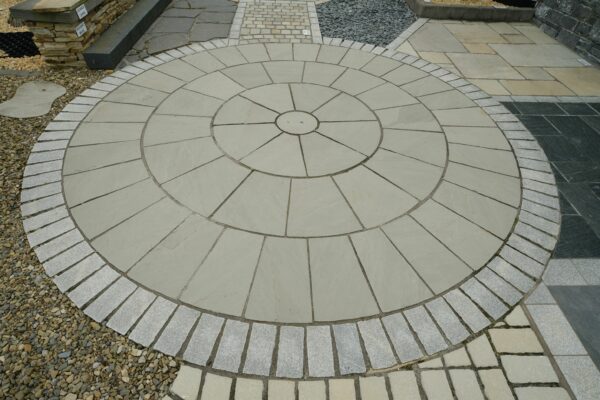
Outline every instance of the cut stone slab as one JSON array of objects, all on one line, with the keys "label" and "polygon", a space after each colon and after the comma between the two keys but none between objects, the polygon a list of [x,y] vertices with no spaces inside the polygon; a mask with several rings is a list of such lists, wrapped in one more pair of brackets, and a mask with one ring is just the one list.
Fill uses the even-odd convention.
[{"label": "cut stone slab", "polygon": [[12,98],[0,104],[0,115],[15,118],[27,118],[39,116],[47,114],[50,110],[53,103],[57,98],[65,94],[66,90],[64,87],[54,83],[45,81],[34,81],[27,82],[20,86]]}]

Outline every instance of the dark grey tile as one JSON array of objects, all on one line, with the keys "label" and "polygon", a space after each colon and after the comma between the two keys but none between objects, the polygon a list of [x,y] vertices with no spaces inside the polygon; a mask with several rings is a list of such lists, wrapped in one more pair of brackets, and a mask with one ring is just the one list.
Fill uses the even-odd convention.
[{"label": "dark grey tile", "polygon": [[589,186],[591,186],[591,189],[595,196],[600,200],[600,184],[594,183],[593,183]]},{"label": "dark grey tile", "polygon": [[559,107],[563,109],[568,115],[597,115],[596,110],[584,103],[558,103]]},{"label": "dark grey tile", "polygon": [[151,32],[160,33],[183,33],[189,31],[194,22],[194,18],[176,17],[160,17],[150,29]]},{"label": "dark grey tile", "polygon": [[542,147],[550,161],[589,161],[590,159],[583,151],[576,146],[571,139],[561,135],[556,136],[537,136],[536,139]]},{"label": "dark grey tile", "polygon": [[549,289],[556,301],[597,367],[600,368],[600,334],[600,312],[600,286],[550,286]]},{"label": "dark grey tile", "polygon": [[231,27],[227,24],[203,23],[199,23],[194,25],[190,33],[190,41],[206,41],[211,40],[217,38],[224,38],[228,37],[230,28]]},{"label": "dark grey tile", "polygon": [[513,103],[522,114],[529,115],[562,115],[566,113],[556,104],[554,103],[527,102],[517,102]]},{"label": "dark grey tile", "polygon": [[569,116],[548,116],[547,119],[566,137],[576,146],[580,149],[582,153],[587,155],[593,160],[600,160],[600,135],[579,117]]},{"label": "dark grey tile", "polygon": [[558,243],[554,253],[554,258],[585,258],[600,257],[600,239],[589,226],[584,218],[579,216],[564,215],[562,218],[561,229]]},{"label": "dark grey tile", "polygon": [[600,133],[600,116],[583,116],[582,118],[586,124],[596,131],[599,135]]},{"label": "dark grey tile", "polygon": [[183,17],[194,18],[198,16],[202,11],[203,10],[198,9],[176,8],[170,8],[166,10],[165,10],[162,15],[164,17]]},{"label": "dark grey tile", "polygon": [[568,183],[574,183],[589,182],[600,183],[600,161],[558,161],[552,163],[560,172],[560,173]]},{"label": "dark grey tile", "polygon": [[577,211],[564,196],[562,193],[559,193],[559,199],[561,211],[562,216],[563,215],[579,215]]},{"label": "dark grey tile", "polygon": [[516,114],[521,114],[521,113],[517,108],[513,102],[501,102],[501,104],[505,106],[511,113]]},{"label": "dark grey tile", "polygon": [[534,136],[560,135],[561,133],[547,120],[542,116],[518,115],[517,116],[519,119],[528,129]]},{"label": "dark grey tile", "polygon": [[197,21],[198,22],[210,23],[231,24],[233,20],[235,13],[230,11],[226,12],[218,12],[204,11],[198,16]]},{"label": "dark grey tile", "polygon": [[551,165],[551,168],[556,180],[556,182],[560,182],[565,183],[567,182],[565,178],[554,164],[554,162],[553,162],[549,165]]},{"label": "dark grey tile", "polygon": [[600,113],[600,103],[589,103],[590,106]]},{"label": "dark grey tile", "polygon": [[559,190],[585,220],[589,226],[593,229],[597,236],[600,237],[600,202],[592,190],[590,183],[578,183],[572,184],[558,183]]}]

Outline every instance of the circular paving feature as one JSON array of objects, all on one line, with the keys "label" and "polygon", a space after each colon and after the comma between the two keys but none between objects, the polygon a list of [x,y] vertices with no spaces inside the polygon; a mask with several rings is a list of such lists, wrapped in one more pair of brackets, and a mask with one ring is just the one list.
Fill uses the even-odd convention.
[{"label": "circular paving feature", "polygon": [[[57,122],[54,130],[74,129],[64,153],[61,179],[67,210],[76,228],[66,235],[80,247],[66,256],[37,252],[51,275],[61,273],[69,259],[91,257],[80,271],[59,279],[93,275],[86,285],[63,285],[77,304],[86,307],[88,314],[141,343],[172,354],[182,351],[186,360],[205,366],[219,336],[219,351],[242,351],[252,321],[249,352],[259,350],[263,334],[303,354],[304,325],[311,345],[331,346],[330,333],[335,334],[338,354],[359,349],[357,325],[363,338],[380,338],[403,361],[439,351],[484,328],[514,305],[544,269],[547,252],[513,233],[522,202],[521,175],[511,146],[493,118],[475,100],[486,96],[467,83],[424,61],[409,58],[410,64],[371,52],[326,45],[267,44],[188,50],[151,59],[113,74],[73,105],[81,122]],[[320,376],[359,372],[350,359]],[[212,367],[232,371],[230,354],[217,355]],[[404,343],[413,331],[435,341],[420,346]],[[427,336],[438,324],[448,339]],[[106,297],[94,297],[109,285]],[[75,118],[67,110],[59,118]],[[245,372],[260,374],[253,365]],[[55,152],[42,142],[38,148]]]}]

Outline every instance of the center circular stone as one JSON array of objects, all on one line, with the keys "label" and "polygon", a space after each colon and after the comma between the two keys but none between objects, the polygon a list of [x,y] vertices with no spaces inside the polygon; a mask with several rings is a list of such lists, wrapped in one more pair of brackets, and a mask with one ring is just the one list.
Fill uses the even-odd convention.
[{"label": "center circular stone", "polygon": [[276,121],[276,125],[283,131],[290,134],[299,135],[303,135],[314,131],[319,126],[319,121],[312,115],[306,112],[300,111],[290,111],[279,115]]}]

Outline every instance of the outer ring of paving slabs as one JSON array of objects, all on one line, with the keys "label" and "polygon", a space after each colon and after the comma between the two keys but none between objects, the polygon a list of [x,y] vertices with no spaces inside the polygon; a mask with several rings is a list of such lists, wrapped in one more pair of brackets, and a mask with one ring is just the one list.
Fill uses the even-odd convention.
[{"label": "outer ring of paving slabs", "polygon": [[[323,45],[278,44],[231,46],[220,40],[187,46],[139,61],[105,78],[74,99],[45,130],[33,148],[24,175],[21,199],[25,230],[32,247],[57,286],[90,317],[141,344],[181,358],[189,363],[231,373],[288,378],[325,377],[356,374],[419,360],[458,345],[499,319],[527,293],[541,275],[556,243],[560,222],[558,194],[547,159],[532,135],[506,109],[470,83],[424,60],[370,45],[326,39]],[[289,130],[274,134],[299,142],[315,134],[298,127],[301,121],[312,126],[334,125],[327,133],[363,158],[341,158],[342,164],[317,163],[316,173],[283,170],[276,150],[267,152],[271,162],[246,166],[235,145],[247,141],[218,138],[221,126],[225,136],[256,123]],[[353,230],[339,224],[327,232],[283,232],[263,212],[270,198],[260,197],[282,179],[285,203],[295,184],[329,183],[341,193],[360,226]],[[224,222],[215,219],[214,198],[227,205],[243,185],[238,177],[226,191],[221,183],[231,184],[231,175],[205,173],[212,160],[225,162],[215,171],[242,170],[242,183],[259,176],[263,181],[245,191],[245,201],[232,202]],[[423,180],[393,174],[419,170],[414,165],[442,169],[433,187],[423,187]],[[381,125],[366,135],[353,136],[349,121]],[[173,190],[167,183],[198,170],[203,172]],[[383,151],[411,164],[374,162]],[[309,281],[310,313],[297,293]],[[310,106],[333,90],[321,103],[330,110],[321,114]],[[185,196],[204,183],[210,187],[191,196],[187,206]],[[265,73],[260,81],[248,66],[259,66]],[[297,272],[305,270],[310,250],[310,279]],[[278,119],[290,111],[299,114],[280,124]],[[335,207],[315,221],[335,218]],[[321,198],[307,193],[300,205]],[[432,152],[441,141],[446,152]],[[357,105],[352,113],[342,110],[350,104]],[[160,271],[152,281],[147,271]],[[244,263],[251,258],[254,264],[249,270]],[[403,102],[391,106],[381,101]],[[328,270],[340,266],[335,276]]]}]

